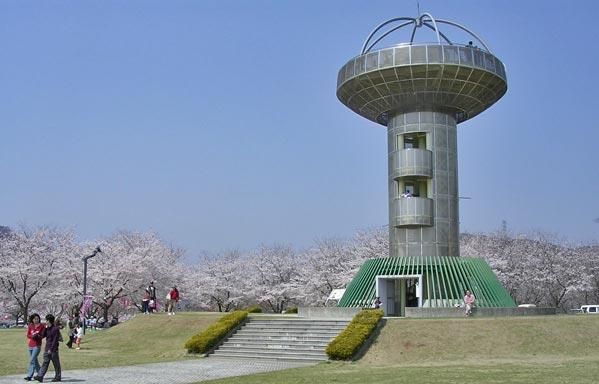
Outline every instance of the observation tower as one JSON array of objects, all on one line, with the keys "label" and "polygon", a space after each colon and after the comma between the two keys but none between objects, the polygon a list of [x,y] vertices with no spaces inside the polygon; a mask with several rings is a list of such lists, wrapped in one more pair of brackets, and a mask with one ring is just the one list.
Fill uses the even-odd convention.
[{"label": "observation tower", "polygon": [[[364,265],[339,303],[343,306],[363,306],[376,296],[395,303],[386,313],[403,315],[404,307],[449,307],[459,302],[465,289],[473,289],[481,306],[515,306],[484,260],[459,257],[459,211],[457,141],[457,125],[481,113],[501,98],[507,92],[507,79],[504,65],[478,35],[456,22],[434,18],[430,13],[424,13],[416,18],[400,17],[390,19],[377,26],[365,40],[359,55],[348,61],[338,73],[337,96],[342,103],[361,116],[388,128],[389,258],[371,260]],[[403,29],[409,33],[409,41],[380,47]],[[419,43],[415,39],[423,29],[433,36],[433,42]],[[451,41],[451,30],[467,37],[461,41]],[[356,281],[367,266],[371,271],[360,283]]]}]

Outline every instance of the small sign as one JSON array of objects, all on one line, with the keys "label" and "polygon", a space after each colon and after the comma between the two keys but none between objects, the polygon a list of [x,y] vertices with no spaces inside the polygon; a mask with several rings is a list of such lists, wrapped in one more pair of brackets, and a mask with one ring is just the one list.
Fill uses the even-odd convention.
[{"label": "small sign", "polygon": [[338,301],[342,298],[344,294],[346,289],[333,289],[328,297],[325,302],[325,306],[327,304],[329,300],[333,300]]}]

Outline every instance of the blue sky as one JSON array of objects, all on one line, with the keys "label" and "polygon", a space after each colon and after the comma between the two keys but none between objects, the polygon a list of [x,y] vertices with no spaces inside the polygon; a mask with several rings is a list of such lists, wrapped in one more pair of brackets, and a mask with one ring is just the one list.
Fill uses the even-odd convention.
[{"label": "blue sky", "polygon": [[[249,249],[264,243],[286,243],[302,248],[323,237],[351,237],[356,231],[388,224],[386,129],[357,116],[335,98],[337,70],[358,53],[365,38],[378,23],[395,16],[416,16],[416,1],[19,1],[0,1],[0,174],[0,225],[48,225],[74,229],[82,241],[107,236],[119,229],[155,231],[174,244],[186,248],[192,257],[200,252],[236,248]],[[422,1],[419,8],[438,18],[455,20],[479,34],[507,67],[509,92],[494,107],[458,127],[460,195],[472,198],[460,201],[461,231],[484,232],[497,230],[505,219],[513,232],[547,230],[575,242],[597,242],[599,231],[599,159],[597,43],[596,17],[599,13],[599,2],[531,1]],[[385,45],[406,40],[400,34]]]}]

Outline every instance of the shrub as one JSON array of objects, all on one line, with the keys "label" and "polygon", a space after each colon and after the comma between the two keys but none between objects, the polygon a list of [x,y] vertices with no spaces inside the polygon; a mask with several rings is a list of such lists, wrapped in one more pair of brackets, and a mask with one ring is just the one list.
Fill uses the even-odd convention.
[{"label": "shrub", "polygon": [[261,313],[263,312],[262,308],[258,305],[253,305],[244,309],[244,311],[246,311],[249,313]]},{"label": "shrub", "polygon": [[332,359],[337,360],[350,360],[373,332],[384,313],[382,309],[376,309],[372,310],[363,310],[356,314],[346,329],[342,332],[327,346],[326,351],[327,355]]},{"label": "shrub", "polygon": [[248,311],[235,311],[220,318],[219,320],[212,324],[202,332],[193,336],[185,343],[185,347],[189,353],[207,353],[234,329],[248,317]]},{"label": "shrub", "polygon": [[292,308],[288,308],[285,312],[287,314],[297,314],[298,312],[298,307],[290,307]]}]

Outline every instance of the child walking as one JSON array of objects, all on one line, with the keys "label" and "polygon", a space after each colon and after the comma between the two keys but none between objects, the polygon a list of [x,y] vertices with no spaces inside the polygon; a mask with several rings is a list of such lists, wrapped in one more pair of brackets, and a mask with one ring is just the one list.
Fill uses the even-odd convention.
[{"label": "child walking", "polygon": [[79,350],[81,349],[80,346],[83,336],[83,328],[80,323],[77,327],[76,329],[75,342],[77,346],[76,349]]}]

